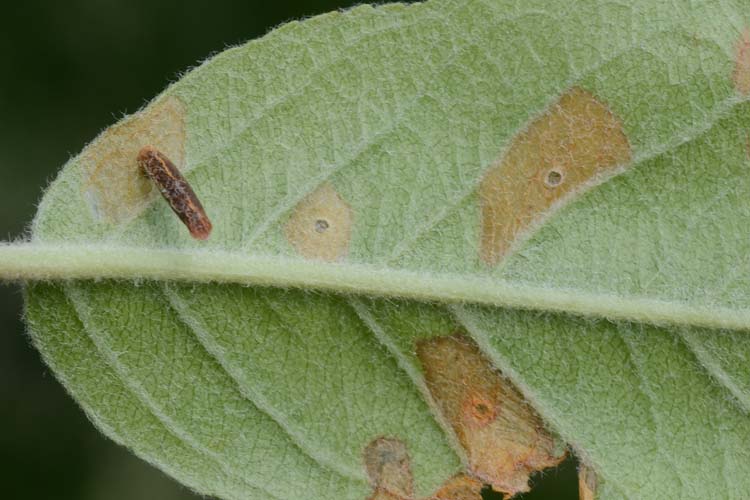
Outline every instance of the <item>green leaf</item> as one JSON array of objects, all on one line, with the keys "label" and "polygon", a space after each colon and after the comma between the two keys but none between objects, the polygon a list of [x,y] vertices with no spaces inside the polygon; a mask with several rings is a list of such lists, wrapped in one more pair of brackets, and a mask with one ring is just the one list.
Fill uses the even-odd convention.
[{"label": "green leaf", "polygon": [[[744,498],[750,489],[750,368],[750,267],[748,150],[750,71],[747,2],[470,1],[433,0],[422,4],[363,7],[285,25],[260,40],[224,52],[183,77],[142,111],[107,130],[62,170],[40,204],[30,244],[0,247],[0,276],[27,280],[27,321],[35,344],[61,381],[105,434],[201,493],[227,498],[367,498],[373,491],[364,453],[374,442],[404,445],[416,498],[427,497],[461,471],[492,483],[476,460],[464,427],[452,425],[452,397],[440,396],[429,374],[437,367],[419,352],[431,338],[465,338],[509,378],[548,425],[600,479],[598,498]],[[165,153],[184,173],[214,223],[208,241],[195,241],[138,169],[135,156],[148,144]],[[468,377],[456,390],[471,391],[483,381]]]}]

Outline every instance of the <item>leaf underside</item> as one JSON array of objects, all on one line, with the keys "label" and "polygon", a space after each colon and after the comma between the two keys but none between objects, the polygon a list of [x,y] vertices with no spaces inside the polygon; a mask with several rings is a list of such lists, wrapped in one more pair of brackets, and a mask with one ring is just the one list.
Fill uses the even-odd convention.
[{"label": "leaf underside", "polygon": [[[479,277],[603,297],[616,310],[618,297],[652,299],[708,310],[747,311],[750,270],[748,143],[750,111],[743,79],[748,78],[747,1],[658,2],[432,1],[421,4],[358,8],[285,25],[261,39],[222,53],[173,84],[146,109],[107,131],[67,165],[45,195],[33,226],[33,243],[212,251],[335,263],[342,268],[342,292],[348,266],[414,271],[417,276]],[[378,438],[394,438],[406,446],[415,499],[430,496],[453,475],[478,469],[458,430],[447,421],[428,386],[416,346],[430,338],[464,335],[515,385],[548,425],[599,477],[598,498],[743,498],[750,489],[750,371],[750,324],[731,331],[685,323],[670,326],[474,304],[422,303],[384,292],[385,297],[220,283],[132,281],[39,282],[28,284],[26,316],[35,346],[102,432],[197,491],[224,498],[366,499],[372,492],[362,452]],[[195,241],[135,167],[136,153],[147,144],[162,150],[182,169],[212,220],[214,231],[207,242]]]}]

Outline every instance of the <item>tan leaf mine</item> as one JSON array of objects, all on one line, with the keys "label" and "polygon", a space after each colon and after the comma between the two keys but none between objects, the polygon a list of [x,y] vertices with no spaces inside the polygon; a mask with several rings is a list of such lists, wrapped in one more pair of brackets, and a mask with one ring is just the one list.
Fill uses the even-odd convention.
[{"label": "tan leaf mine", "polygon": [[487,264],[495,265],[507,255],[514,244],[548,213],[555,203],[595,182],[599,175],[616,171],[617,167],[626,165],[631,160],[631,147],[620,122],[605,105],[590,93],[580,88],[574,87],[565,93],[541,116],[532,121],[527,128],[515,137],[503,157],[486,172],[480,186],[481,220],[481,235],[480,256]]},{"label": "tan leaf mine", "polygon": [[338,261],[347,255],[351,238],[352,222],[353,218],[351,207],[343,200],[329,183],[325,183],[298,203],[285,227],[285,233],[288,240],[298,253],[307,258],[326,261]]},{"label": "tan leaf mine", "polygon": [[111,223],[121,223],[134,219],[158,194],[150,182],[140,171],[136,157],[143,146],[151,145],[161,151],[179,167],[184,165],[184,143],[185,139],[184,108],[180,100],[174,97],[166,97],[154,103],[142,111],[109,128],[92,142],[84,151],[79,160],[86,179],[82,184],[83,193],[96,217]]},{"label": "tan leaf mine", "polygon": [[481,491],[484,484],[475,478],[462,474],[460,474],[447,481],[430,500],[482,500]]},{"label": "tan leaf mine", "polygon": [[579,469],[578,473],[579,493],[579,500],[595,500],[596,496],[597,480],[595,472],[590,468],[582,464]]},{"label": "tan leaf mine", "polygon": [[750,29],[746,28],[737,42],[735,48],[735,66],[733,74],[733,82],[735,87],[742,95],[746,95],[750,94]]},{"label": "tan leaf mine", "polygon": [[470,338],[458,334],[451,336],[435,337],[417,342],[417,355],[423,367],[427,387],[443,416],[453,429],[468,458],[468,474],[492,486],[496,491],[512,495],[529,490],[529,475],[533,472],[558,465],[564,458],[566,453],[546,430],[541,419],[514,386],[496,370]]},{"label": "tan leaf mine", "polygon": [[367,500],[410,500],[413,496],[413,480],[408,453],[405,445],[402,441],[392,438],[381,437],[374,440],[365,448],[364,455],[365,469],[375,491]]}]

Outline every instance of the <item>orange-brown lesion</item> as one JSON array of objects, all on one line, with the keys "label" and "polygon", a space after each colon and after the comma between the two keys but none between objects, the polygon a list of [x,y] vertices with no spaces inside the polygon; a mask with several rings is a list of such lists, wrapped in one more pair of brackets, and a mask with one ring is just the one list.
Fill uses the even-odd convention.
[{"label": "orange-brown lesion", "polygon": [[149,144],[153,145],[179,165],[184,165],[185,117],[184,106],[177,97],[165,97],[138,113],[109,128],[93,141],[82,153],[79,160],[83,172],[82,191],[96,217],[109,223],[124,223],[136,217],[157,195],[150,181],[140,173],[137,156],[142,147]]},{"label": "orange-brown lesion", "polygon": [[488,425],[496,419],[497,415],[497,410],[495,402],[486,395],[479,391],[471,390],[464,399],[462,412],[467,425],[471,425],[480,428]]},{"label": "orange-brown lesion", "polygon": [[486,172],[480,186],[481,218],[481,233],[480,256],[487,264],[495,265],[504,258],[517,240],[536,222],[547,215],[556,202],[588,185],[595,177],[625,165],[631,161],[631,148],[620,121],[607,106],[586,90],[575,87],[567,92],[541,116],[531,122],[526,129],[515,137],[503,157]]},{"label": "orange-brown lesion", "polygon": [[421,340],[417,345],[417,355],[422,365],[427,387],[441,414],[451,426],[468,458],[468,475],[481,483],[488,483],[497,491],[512,495],[529,490],[528,481],[530,473],[560,464],[566,454],[547,431],[541,419],[516,388],[496,370],[471,339],[463,335],[458,334]]}]

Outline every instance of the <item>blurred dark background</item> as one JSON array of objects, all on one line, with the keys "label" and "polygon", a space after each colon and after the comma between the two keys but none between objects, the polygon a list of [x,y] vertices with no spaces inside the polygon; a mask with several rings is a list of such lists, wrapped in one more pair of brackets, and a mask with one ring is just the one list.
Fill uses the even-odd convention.
[{"label": "blurred dark background", "polygon": [[[135,111],[186,70],[212,54],[261,35],[285,21],[350,6],[356,2],[329,0],[246,2],[183,0],[69,0],[62,2],[50,0],[6,3],[0,16],[0,234],[5,241],[23,236],[44,188],[60,167],[103,129],[124,115]],[[0,284],[0,498],[75,500],[167,500],[196,498],[190,492],[100,435],[39,359],[37,352],[30,346],[21,321],[22,301],[18,287]],[[536,493],[525,498],[576,498],[575,464],[570,460],[561,469],[544,473]]]}]

